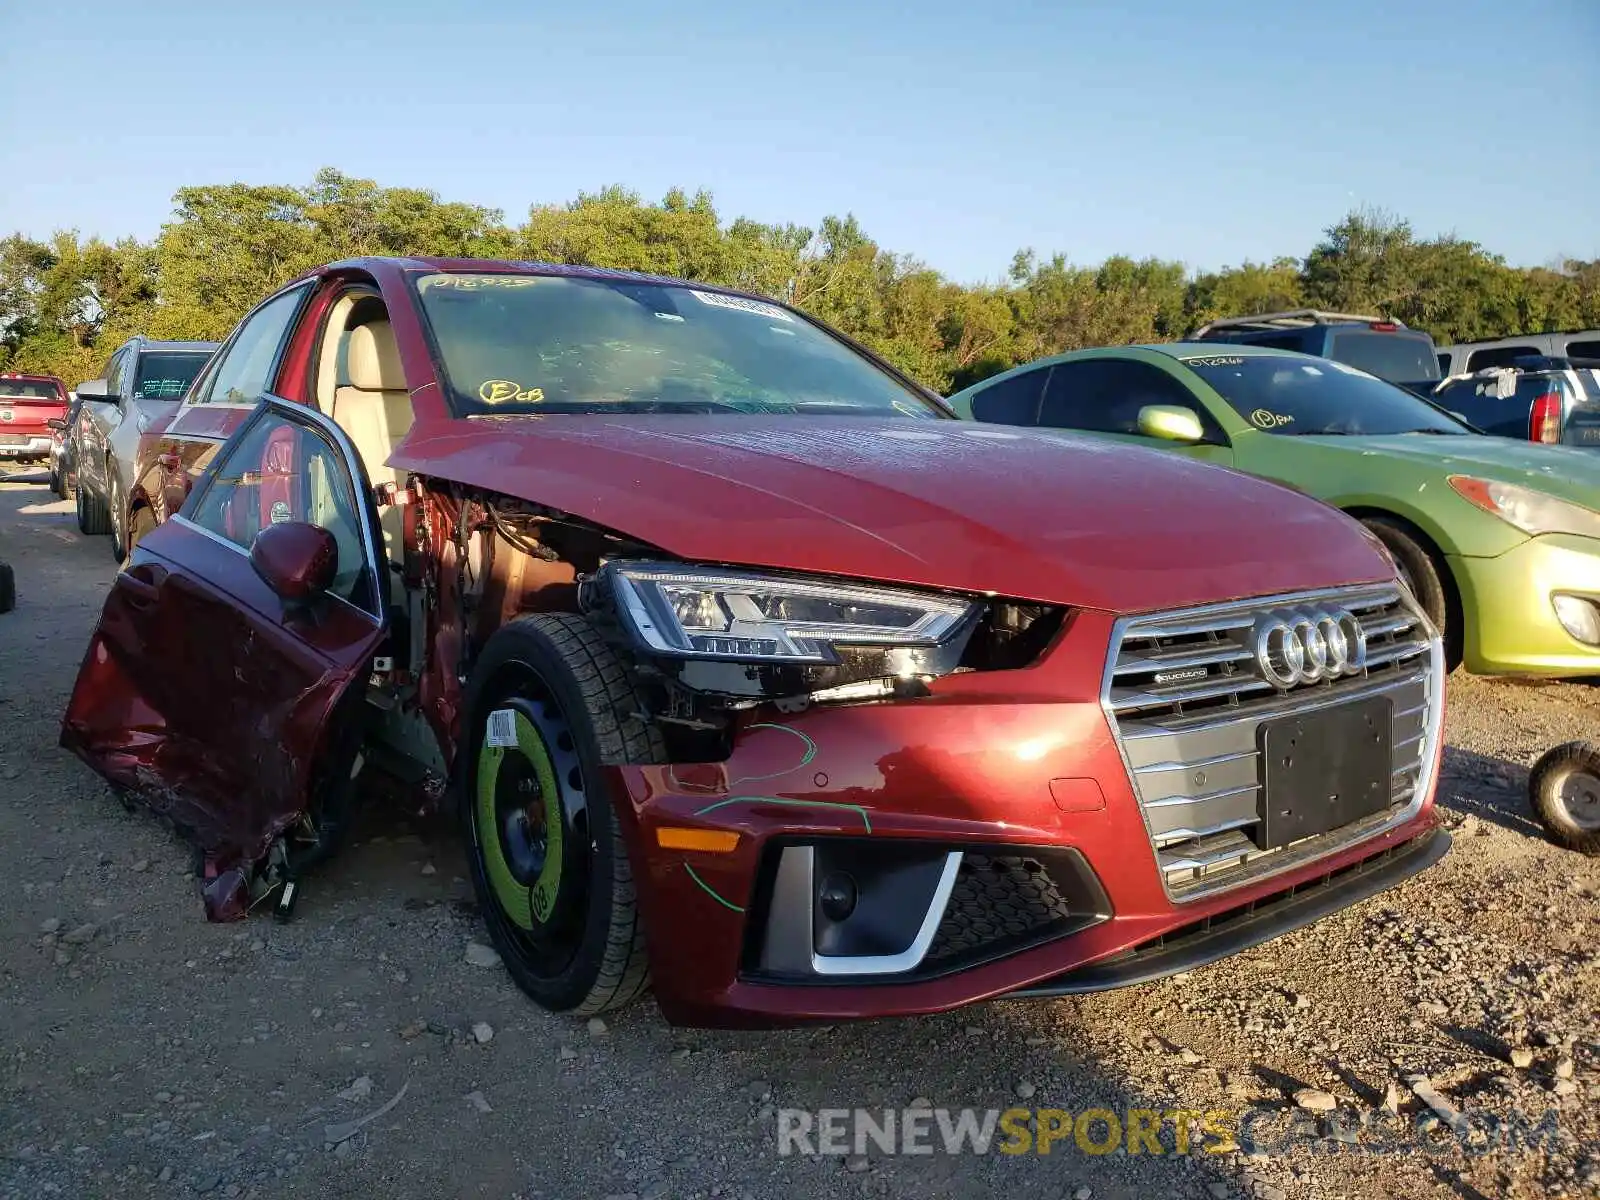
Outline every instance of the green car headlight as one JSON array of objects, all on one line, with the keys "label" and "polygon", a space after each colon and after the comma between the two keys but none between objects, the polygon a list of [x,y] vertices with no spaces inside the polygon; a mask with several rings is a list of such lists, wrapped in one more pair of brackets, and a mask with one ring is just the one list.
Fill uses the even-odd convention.
[{"label": "green car headlight", "polygon": [[1497,481],[1455,475],[1448,478],[1448,484],[1464,499],[1530,535],[1559,533],[1600,539],[1600,512],[1524,487]]}]

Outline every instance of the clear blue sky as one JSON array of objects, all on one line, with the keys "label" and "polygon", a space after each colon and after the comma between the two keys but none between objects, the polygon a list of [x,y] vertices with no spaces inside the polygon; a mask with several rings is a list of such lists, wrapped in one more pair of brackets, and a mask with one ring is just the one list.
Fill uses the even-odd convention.
[{"label": "clear blue sky", "polygon": [[1600,256],[1600,0],[1237,3],[1227,0],[811,2],[352,0],[187,3],[176,0],[0,1],[0,231],[154,235],[178,186],[221,182],[306,183],[320,166],[503,209],[509,219],[616,181],[657,199],[672,185],[710,188],[723,215],[814,224],[823,214],[853,211],[882,246],[912,253],[961,281],[1000,277],[1018,247],[1094,263],[1112,252],[1176,258],[1199,268],[1307,251],[1321,230],[1357,204],[1393,210],[1425,235],[1454,231],[1522,265]]}]

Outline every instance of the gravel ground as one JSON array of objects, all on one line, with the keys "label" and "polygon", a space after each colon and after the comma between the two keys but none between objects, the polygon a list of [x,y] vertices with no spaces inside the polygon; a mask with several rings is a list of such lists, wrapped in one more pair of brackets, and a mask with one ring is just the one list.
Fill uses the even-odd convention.
[{"label": "gravel ground", "polygon": [[[107,538],[84,539],[35,473],[0,483],[0,556],[17,567],[18,609],[0,618],[0,1199],[48,1196],[591,1197],[984,1196],[1015,1188],[1047,1200],[1068,1197],[1600,1196],[1600,1023],[1597,1019],[1600,864],[1549,845],[1526,816],[1526,767],[1550,744],[1594,732],[1599,698],[1581,687],[1452,681],[1448,757],[1440,797],[1458,838],[1445,862],[1403,887],[1235,959],[1147,987],[1065,1001],[993,1004],[942,1017],[752,1035],[671,1030],[647,1002],[604,1024],[555,1018],[533,1008],[474,946],[481,937],[459,848],[446,831],[376,824],[309,886],[293,923],[206,924],[185,847],[146,815],[128,813],[85,767],[55,747],[59,717],[112,570]],[[1178,1109],[1250,1112],[1254,1139],[1226,1153],[1086,1154],[1066,1138],[1048,1154],[779,1156],[776,1109],[908,1106]],[[1549,1122],[1544,1140],[1484,1140],[1490,1117]],[[1387,1129],[1328,1136],[1399,1110]],[[1463,1145],[1445,1132],[1453,1120],[1479,1130]]]}]

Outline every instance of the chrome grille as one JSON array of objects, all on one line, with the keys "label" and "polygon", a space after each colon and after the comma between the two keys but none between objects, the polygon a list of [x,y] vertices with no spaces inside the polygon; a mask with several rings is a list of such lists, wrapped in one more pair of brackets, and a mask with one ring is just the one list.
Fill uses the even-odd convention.
[{"label": "chrome grille", "polygon": [[[1393,585],[1270,598],[1121,620],[1114,635],[1102,699],[1131,777],[1168,894],[1175,900],[1190,899],[1276,872],[1378,832],[1414,813],[1427,789],[1442,712],[1442,655],[1436,635],[1409,595]],[[1392,701],[1393,782],[1390,808],[1345,827],[1270,850],[1260,849],[1255,840],[1263,782],[1258,733],[1262,722],[1289,714],[1302,715],[1379,695]],[[1367,639],[1365,666],[1351,674],[1283,690],[1271,683],[1254,655],[1253,631],[1264,614],[1313,606],[1335,606],[1355,616]]]}]

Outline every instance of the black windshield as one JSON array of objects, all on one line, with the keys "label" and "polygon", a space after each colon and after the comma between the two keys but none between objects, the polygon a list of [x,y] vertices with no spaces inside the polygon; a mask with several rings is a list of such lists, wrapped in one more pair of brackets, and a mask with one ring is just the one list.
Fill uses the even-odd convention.
[{"label": "black windshield", "polygon": [[140,357],[132,397],[139,399],[181,399],[191,382],[211,356],[206,352],[163,352],[148,352]]},{"label": "black windshield", "polygon": [[1189,357],[1182,360],[1224,398],[1235,411],[1259,430],[1281,435],[1339,434],[1344,435],[1381,435],[1411,433],[1467,434],[1471,431],[1411,393],[1343,363],[1309,356],[1219,354]]},{"label": "black windshield", "polygon": [[799,413],[936,418],[948,415],[923,396],[834,337],[779,305],[685,286],[549,275],[448,273],[420,276],[416,287],[458,412],[466,416],[508,413]]}]

